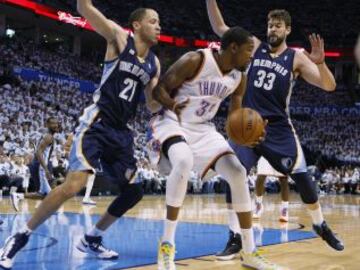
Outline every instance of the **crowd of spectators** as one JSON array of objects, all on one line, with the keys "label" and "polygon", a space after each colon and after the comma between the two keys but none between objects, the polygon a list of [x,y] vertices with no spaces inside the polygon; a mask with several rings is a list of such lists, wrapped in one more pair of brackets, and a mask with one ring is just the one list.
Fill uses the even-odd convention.
[{"label": "crowd of spectators", "polygon": [[[58,73],[80,79],[99,78],[102,70],[90,61],[79,60],[80,66],[73,65],[74,58],[60,48],[56,51],[51,51],[19,38],[15,39],[3,39],[0,45],[0,59],[4,59],[0,64],[0,177],[6,175],[9,182],[18,181],[14,172],[19,171],[17,166],[29,165],[33,158],[36,145],[41,136],[45,132],[44,123],[49,116],[56,116],[60,123],[62,129],[56,136],[57,146],[53,154],[52,163],[55,172],[66,169],[66,161],[63,154],[62,146],[68,133],[73,132],[78,118],[84,108],[91,103],[91,94],[82,92],[74,86],[52,81],[27,81],[13,75],[11,70],[15,66],[33,68],[49,72]],[[355,165],[360,165],[360,126],[357,115],[336,115],[318,114],[294,117],[293,122],[302,143],[311,153],[318,153],[325,158],[338,160],[340,166],[343,163]],[[166,178],[150,167],[145,150],[147,126],[150,116],[144,106],[140,105],[136,116],[131,125],[135,135],[135,154],[138,161],[139,175],[144,181],[144,188],[147,193],[162,193],[166,185]],[[351,101],[346,90],[341,88],[340,91],[329,94],[309,86],[302,81],[294,88],[292,106],[322,106],[326,104],[338,106],[352,106]],[[199,181],[195,173],[189,183],[189,192],[200,193],[223,191],[223,181],[218,177],[214,178],[206,184]],[[174,55],[180,54],[175,47],[163,47],[159,52],[160,61],[168,66],[174,59]],[[225,118],[220,116],[215,119],[218,130],[225,135],[224,128]],[[346,172],[338,174],[341,179],[349,179],[355,172],[351,166]],[[347,180],[342,181],[342,188],[347,191]],[[333,191],[327,181],[324,190]]]},{"label": "crowd of spectators", "polygon": [[96,81],[100,81],[101,70],[100,66],[91,61],[82,59],[72,54],[61,46],[56,46],[56,49],[49,49],[52,48],[41,43],[37,44],[33,40],[18,35],[16,35],[12,38],[0,38],[0,44],[1,60],[0,64],[5,71],[17,66],[20,66],[30,68],[49,73],[56,73],[79,79]]}]

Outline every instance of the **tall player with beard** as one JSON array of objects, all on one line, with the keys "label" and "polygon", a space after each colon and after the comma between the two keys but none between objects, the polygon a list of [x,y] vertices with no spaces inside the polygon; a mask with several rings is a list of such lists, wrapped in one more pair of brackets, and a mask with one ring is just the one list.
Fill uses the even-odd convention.
[{"label": "tall player with beard", "polygon": [[[269,120],[266,129],[267,134],[264,142],[253,148],[238,145],[230,142],[239,159],[248,171],[255,165],[260,157],[264,156],[276,170],[290,177],[295,181],[302,200],[306,205],[311,216],[315,232],[335,250],[344,250],[344,245],[335,236],[324,220],[315,186],[307,172],[306,164],[299,140],[290,119],[289,110],[289,103],[292,89],[297,78],[302,77],[305,81],[326,91],[334,91],[336,87],[335,79],[325,63],[324,40],[318,35],[312,34],[309,38],[312,50],[310,55],[304,52],[293,50],[287,47],[286,38],[291,32],[291,16],[286,10],[273,10],[268,13],[267,30],[267,43],[261,41],[253,36],[254,48],[252,53],[253,59],[248,71],[247,89],[243,101],[243,106],[251,108],[259,112],[264,119]],[[207,0],[207,7],[210,20],[214,32],[221,37],[229,28],[225,23],[215,0]],[[224,259],[229,258],[241,249],[241,243],[233,244],[233,238],[234,234],[230,232],[230,238],[224,251],[218,255]],[[229,220],[235,221],[232,210],[229,214]],[[231,203],[230,191],[227,195],[227,202]],[[234,228],[234,223],[229,225]]]}]

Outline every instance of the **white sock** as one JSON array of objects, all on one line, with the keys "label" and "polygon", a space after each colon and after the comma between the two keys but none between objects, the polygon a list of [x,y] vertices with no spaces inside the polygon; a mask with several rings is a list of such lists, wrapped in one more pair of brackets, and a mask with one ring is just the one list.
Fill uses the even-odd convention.
[{"label": "white sock", "polygon": [[164,233],[162,239],[163,242],[168,242],[172,244],[173,246],[175,243],[175,234],[178,221],[177,220],[173,221],[166,219],[164,223]]},{"label": "white sock", "polygon": [[32,231],[27,225],[26,223],[23,228],[18,232],[21,233],[26,233],[24,234],[29,235],[33,232]]},{"label": "white sock", "polygon": [[89,175],[88,178],[87,182],[85,195],[83,199],[84,200],[89,200],[90,198],[91,193],[93,186],[95,178],[95,175],[93,174],[91,175]]},{"label": "white sock", "polygon": [[281,209],[286,208],[288,208],[289,204],[289,202],[287,201],[282,201],[281,204]]},{"label": "white sock", "polygon": [[256,203],[260,203],[261,204],[263,200],[263,196],[256,196],[255,194],[255,201]]},{"label": "white sock", "polygon": [[96,225],[89,231],[91,232],[87,233],[87,235],[92,236],[101,236],[103,235],[105,231],[101,230],[96,227]]},{"label": "white sock", "polygon": [[230,230],[236,233],[240,234],[240,227],[238,217],[236,212],[232,209],[228,209],[228,213],[229,225]]},{"label": "white sock", "polygon": [[323,216],[320,205],[319,208],[315,210],[310,210],[308,209],[309,212],[311,216],[313,224],[316,225],[320,225],[322,224],[324,220]]},{"label": "white sock", "polygon": [[245,253],[250,253],[254,252],[256,248],[255,244],[254,239],[253,229],[251,228],[249,229],[241,229],[241,232],[242,246]]}]

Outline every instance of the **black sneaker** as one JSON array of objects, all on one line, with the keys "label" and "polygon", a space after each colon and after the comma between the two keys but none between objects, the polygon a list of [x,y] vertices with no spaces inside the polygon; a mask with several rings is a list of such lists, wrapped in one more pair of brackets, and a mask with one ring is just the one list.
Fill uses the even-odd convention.
[{"label": "black sneaker", "polygon": [[344,248],[344,246],[342,242],[336,238],[334,234],[328,226],[324,220],[323,223],[320,225],[313,225],[313,230],[325,241],[326,241],[329,246],[338,251],[342,251]]},{"label": "black sneaker", "polygon": [[118,254],[118,253],[110,249],[106,248],[103,244],[102,237],[100,236],[93,236],[85,235],[76,246],[79,251],[90,254],[95,256],[100,259],[106,260],[110,260],[117,259],[119,255]]},{"label": "black sneaker", "polygon": [[29,235],[25,233],[18,233],[14,235],[7,238],[4,245],[1,249],[0,254],[0,268],[3,269],[11,269],[13,265],[16,254],[26,245],[29,239]]},{"label": "black sneaker", "polygon": [[225,261],[234,259],[237,254],[239,253],[242,248],[242,246],[241,235],[232,231],[229,231],[229,239],[224,250],[223,251],[216,254],[216,257],[218,260]]}]

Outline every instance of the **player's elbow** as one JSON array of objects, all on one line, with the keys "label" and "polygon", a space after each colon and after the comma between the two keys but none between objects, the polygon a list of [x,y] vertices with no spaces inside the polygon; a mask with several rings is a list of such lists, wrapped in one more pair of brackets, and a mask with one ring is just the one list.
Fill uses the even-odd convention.
[{"label": "player's elbow", "polygon": [[225,25],[213,25],[213,30],[217,36],[221,38],[229,28]]},{"label": "player's elbow", "polygon": [[337,82],[333,81],[331,82],[330,82],[323,86],[323,89],[328,92],[332,92],[336,90],[336,83]]}]

